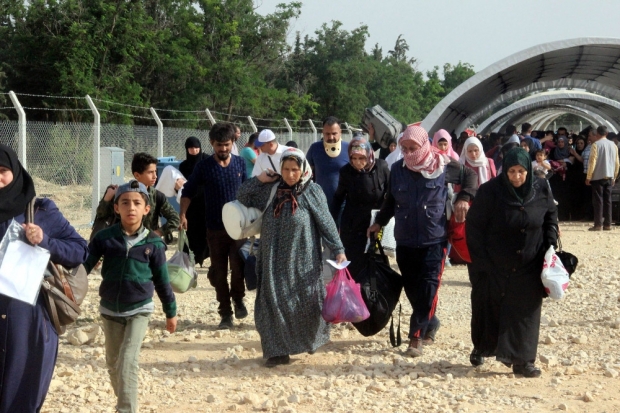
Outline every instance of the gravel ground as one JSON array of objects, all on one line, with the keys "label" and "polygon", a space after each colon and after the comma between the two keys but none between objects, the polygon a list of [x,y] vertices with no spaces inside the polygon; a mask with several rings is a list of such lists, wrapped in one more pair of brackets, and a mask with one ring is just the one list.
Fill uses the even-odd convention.
[{"label": "gravel ground", "polygon": [[[398,348],[390,348],[387,328],[375,337],[364,338],[349,325],[334,325],[331,342],[312,355],[305,354],[292,356],[292,364],[271,369],[264,368],[259,338],[253,323],[254,292],[249,292],[246,299],[251,316],[236,322],[231,331],[217,331],[218,316],[214,290],[208,284],[205,268],[199,270],[199,288],[177,297],[179,309],[179,329],[172,335],[165,331],[164,316],[156,299],[156,310],[143,345],[140,364],[141,412],[220,412],[225,411],[314,412],[510,412],[531,411],[620,412],[620,348],[620,252],[617,247],[620,231],[590,233],[585,222],[562,224],[564,247],[582,260],[563,301],[544,300],[538,363],[543,372],[541,379],[515,378],[510,369],[491,359],[478,369],[471,366],[468,357],[472,347],[469,337],[470,289],[466,268],[462,266],[447,268],[442,282],[438,312],[442,325],[435,344],[424,348],[424,356],[415,359],[404,356],[405,344]],[[58,362],[43,412],[114,412],[115,399],[106,373],[103,338],[98,319],[98,287],[101,277],[93,274],[81,318],[60,340]],[[403,293],[402,336],[406,337],[411,308]]]}]

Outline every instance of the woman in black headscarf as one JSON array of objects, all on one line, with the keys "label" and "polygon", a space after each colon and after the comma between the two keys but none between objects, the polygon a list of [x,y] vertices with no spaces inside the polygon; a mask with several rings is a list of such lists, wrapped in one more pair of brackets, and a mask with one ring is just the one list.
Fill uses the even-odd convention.
[{"label": "woman in black headscarf", "polygon": [[[0,413],[19,412],[37,412],[41,409],[50,384],[56,360],[58,344],[58,336],[51,322],[44,303],[43,294],[39,294],[35,306],[0,294],[0,377]],[[34,223],[24,224],[24,213],[28,204],[35,196],[35,188],[31,177],[22,167],[14,151],[7,146],[0,144],[0,239],[4,238],[12,219],[23,226],[28,241],[49,251],[51,261],[73,269],[85,261],[88,253],[86,242],[73,228],[50,199],[36,199],[34,206]]]},{"label": "woman in black headscarf", "polygon": [[550,188],[544,179],[533,177],[530,155],[522,148],[514,148],[507,153],[503,161],[502,173],[480,187],[467,215],[466,224],[467,243],[472,261],[468,268],[472,289],[471,298],[472,306],[471,333],[474,349],[470,356],[471,362],[475,367],[484,363],[484,357],[495,356],[497,360],[513,368],[513,372],[528,377],[538,377],[542,373],[534,366],[538,343],[542,301],[545,294],[541,278],[544,255],[550,245],[557,245],[557,211]]},{"label": "woman in black headscarf", "polygon": [[[186,215],[188,222],[188,228],[186,232],[189,245],[189,248],[193,251],[196,263],[202,265],[204,260],[209,257],[209,251],[206,239],[206,223],[205,210],[204,189],[200,188],[196,193],[187,211]],[[185,143],[186,153],[186,160],[179,165],[179,170],[187,180],[192,174],[196,165],[201,161],[210,156],[202,152],[200,140],[194,136],[187,138]]]}]

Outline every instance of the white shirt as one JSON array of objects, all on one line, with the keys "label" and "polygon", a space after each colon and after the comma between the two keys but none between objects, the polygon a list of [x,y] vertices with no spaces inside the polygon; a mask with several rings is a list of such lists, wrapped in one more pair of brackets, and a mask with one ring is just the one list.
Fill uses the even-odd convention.
[{"label": "white shirt", "polygon": [[[263,152],[257,157],[253,168],[252,177],[258,176],[264,171],[268,169],[274,169],[279,174],[281,173],[280,168],[280,161],[282,154],[289,147],[279,144],[273,156]],[[270,163],[269,157],[272,161]]]},{"label": "white shirt", "polygon": [[239,151],[236,142],[233,142],[232,144],[231,153],[234,155],[239,156]]}]

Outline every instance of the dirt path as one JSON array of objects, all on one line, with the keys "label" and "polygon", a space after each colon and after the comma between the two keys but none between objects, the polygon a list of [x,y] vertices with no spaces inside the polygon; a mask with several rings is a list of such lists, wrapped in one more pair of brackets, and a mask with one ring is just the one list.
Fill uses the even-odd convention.
[{"label": "dirt path", "polygon": [[[424,347],[424,357],[414,359],[404,356],[405,344],[396,349],[390,348],[387,329],[373,338],[364,338],[348,325],[336,325],[332,331],[332,341],[313,355],[293,355],[291,365],[264,369],[259,337],[253,323],[253,291],[246,298],[251,315],[229,332],[215,331],[219,319],[214,291],[208,284],[205,268],[199,271],[199,289],[177,296],[179,307],[179,331],[171,336],[164,331],[164,316],[159,308],[153,316],[141,355],[141,412],[219,412],[226,411],[313,412],[512,412],[529,411],[620,412],[620,249],[620,229],[611,232],[589,233],[586,224],[562,224],[564,247],[579,256],[581,262],[565,299],[559,302],[545,301],[539,348],[543,377],[536,379],[515,378],[509,369],[491,359],[477,370],[468,363],[471,344],[469,339],[470,289],[466,268],[462,266],[447,267],[441,287],[438,314],[442,322],[436,345]],[[77,346],[69,343],[76,334],[74,330],[62,337],[54,379],[43,412],[113,412],[115,401],[105,369],[103,335],[98,330],[98,276],[93,276],[83,315],[77,326],[92,336],[92,343]],[[411,309],[403,293],[402,336],[406,337]]]}]

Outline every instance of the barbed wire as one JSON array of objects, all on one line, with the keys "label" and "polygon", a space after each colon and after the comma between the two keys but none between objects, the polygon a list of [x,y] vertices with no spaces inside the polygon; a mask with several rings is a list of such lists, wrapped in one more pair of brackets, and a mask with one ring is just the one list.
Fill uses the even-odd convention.
[{"label": "barbed wire", "polygon": [[153,117],[149,117],[136,115],[118,112],[113,111],[105,109],[102,109],[98,108],[98,111],[108,113],[114,114],[122,116],[126,116],[132,118],[147,119],[153,121],[154,121],[154,118]]},{"label": "barbed wire", "polygon": [[0,107],[0,110],[12,109],[15,110],[15,107],[11,106],[12,107]]},{"label": "barbed wire", "polygon": [[169,118],[160,118],[161,121],[170,121],[189,122],[194,122],[199,121],[197,122],[205,121],[209,121],[209,119],[205,118],[184,119]]},{"label": "barbed wire", "polygon": [[206,110],[192,110],[194,111],[186,110],[182,110],[166,109],[152,108],[156,111],[167,112],[186,113],[201,113],[205,115],[206,115]]},{"label": "barbed wire", "polygon": [[94,101],[96,101],[110,104],[120,106],[134,108],[145,110],[149,110],[149,108],[147,107],[126,104],[110,101],[102,99],[94,98],[90,98]]},{"label": "barbed wire", "polygon": [[15,93],[15,95],[19,96],[40,97],[45,98],[66,99],[85,99],[84,97],[68,96],[70,97],[65,96],[47,95],[30,94],[22,93]]},{"label": "barbed wire", "polygon": [[74,108],[76,109],[66,108],[59,108],[61,109],[55,108],[45,108],[27,107],[23,107],[24,110],[34,110],[53,111],[69,111],[67,112],[76,111],[84,111],[91,112],[91,110],[89,109],[82,109]]}]

